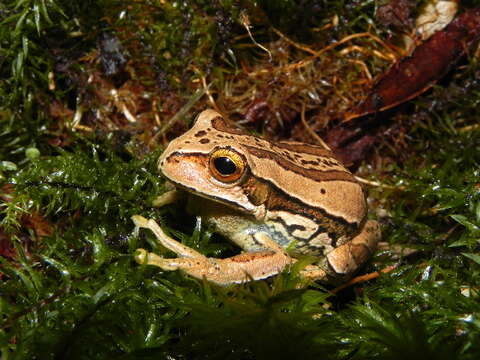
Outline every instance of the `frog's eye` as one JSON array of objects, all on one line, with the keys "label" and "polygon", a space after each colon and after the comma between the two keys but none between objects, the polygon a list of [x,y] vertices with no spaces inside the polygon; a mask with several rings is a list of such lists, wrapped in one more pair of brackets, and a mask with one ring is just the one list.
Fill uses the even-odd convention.
[{"label": "frog's eye", "polygon": [[236,181],[241,178],[245,170],[245,159],[241,155],[234,151],[230,149],[217,149],[210,155],[210,159],[209,164],[210,170],[213,176],[218,180],[225,183],[230,183]]}]

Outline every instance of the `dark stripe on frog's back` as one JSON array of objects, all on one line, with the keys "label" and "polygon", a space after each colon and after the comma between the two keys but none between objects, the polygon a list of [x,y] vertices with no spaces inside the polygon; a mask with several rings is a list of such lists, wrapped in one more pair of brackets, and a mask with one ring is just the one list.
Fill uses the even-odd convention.
[{"label": "dark stripe on frog's back", "polygon": [[[243,187],[247,197],[252,196],[251,192],[260,187],[269,189],[269,192],[265,199],[264,205],[268,211],[281,211],[288,212],[306,217],[315,223],[320,228],[325,230],[323,231],[332,235],[335,240],[343,236],[352,237],[358,233],[362,224],[348,222],[343,218],[329,214],[321,208],[317,208],[310,206],[295,198],[287,194],[271,182],[265,179],[261,179],[257,178],[252,174]],[[318,235],[318,230],[311,236]]]},{"label": "dark stripe on frog's back", "polygon": [[322,147],[309,144],[293,142],[280,141],[282,142],[275,143],[275,146],[284,149],[294,152],[305,153],[322,157],[334,158],[333,159],[337,160],[335,156],[331,151],[326,149]]},{"label": "dark stripe on frog's back", "polygon": [[266,159],[270,159],[287,171],[289,171],[306,178],[314,180],[318,182],[325,181],[344,181],[357,183],[357,182],[351,173],[347,171],[331,170],[322,170],[311,168],[302,167],[293,163],[284,156],[280,154],[252,146],[244,145],[251,155],[258,158]]}]

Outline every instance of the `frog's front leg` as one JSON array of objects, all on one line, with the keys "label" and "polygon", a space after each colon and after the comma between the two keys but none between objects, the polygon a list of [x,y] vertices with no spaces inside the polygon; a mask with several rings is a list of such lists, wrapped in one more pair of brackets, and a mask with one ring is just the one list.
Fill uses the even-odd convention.
[{"label": "frog's front leg", "polygon": [[281,272],[285,267],[293,262],[292,258],[276,243],[265,233],[258,233],[254,235],[256,241],[260,243],[267,250],[263,251],[243,253],[226,259],[209,258],[167,236],[154,220],[148,220],[135,214],[132,219],[137,227],[150,229],[163,246],[177,254],[178,258],[167,259],[142,249],[137,249],[135,260],[141,264],[155,265],[165,270],[181,270],[194,277],[200,279],[204,278],[209,281],[222,285],[247,282],[247,281],[263,279]]},{"label": "frog's front leg", "polygon": [[[180,192],[176,189],[170,189],[159,196],[155,199],[153,200],[152,205],[159,208],[176,202],[182,197],[182,193]],[[168,186],[169,189],[172,186]]]},{"label": "frog's front leg", "polygon": [[316,280],[325,280],[332,283],[341,282],[350,278],[370,257],[375,250],[378,242],[381,237],[380,227],[377,221],[370,220],[365,223],[361,232],[350,241],[336,248],[327,254],[325,258],[325,264],[321,265],[310,265],[301,271],[301,275],[308,278]]}]

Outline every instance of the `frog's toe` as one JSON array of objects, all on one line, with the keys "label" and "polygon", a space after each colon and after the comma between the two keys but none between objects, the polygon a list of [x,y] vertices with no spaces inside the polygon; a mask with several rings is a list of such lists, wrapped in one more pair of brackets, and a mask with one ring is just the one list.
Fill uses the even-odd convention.
[{"label": "frog's toe", "polygon": [[145,249],[141,248],[138,248],[135,252],[134,257],[135,261],[140,264],[146,264],[147,262],[148,257],[148,253]]},{"label": "frog's toe", "polygon": [[167,259],[150,252],[149,252],[144,249],[140,248],[136,250],[134,257],[136,262],[143,265],[153,265],[161,268],[164,270],[170,271],[179,269],[178,262],[179,259]]},{"label": "frog's toe", "polygon": [[134,223],[136,227],[141,228],[148,228],[148,219],[140,215],[133,215],[131,218],[131,219]]}]

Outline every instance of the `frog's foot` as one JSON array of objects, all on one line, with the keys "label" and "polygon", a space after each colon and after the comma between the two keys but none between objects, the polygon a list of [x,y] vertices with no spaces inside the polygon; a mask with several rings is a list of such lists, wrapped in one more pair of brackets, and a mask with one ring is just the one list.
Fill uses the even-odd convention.
[{"label": "frog's foot", "polygon": [[256,240],[268,250],[263,251],[243,253],[226,259],[209,258],[167,236],[155,221],[146,219],[135,214],[132,219],[137,227],[150,229],[164,247],[176,253],[180,257],[170,259],[164,258],[143,249],[138,249],[134,259],[141,264],[155,265],[165,270],[181,270],[193,277],[210,281],[221,285],[225,285],[263,279],[279,273],[288,265],[293,262],[292,258],[277,244],[265,234],[261,233],[255,235]]},{"label": "frog's foot", "polygon": [[327,280],[333,283],[335,279],[342,281],[346,280],[352,276],[370,257],[375,250],[381,235],[379,226],[377,222],[371,220],[366,222],[361,233],[348,242],[334,249],[326,255],[326,266],[308,265],[301,273],[302,276],[312,279],[319,280]]}]

